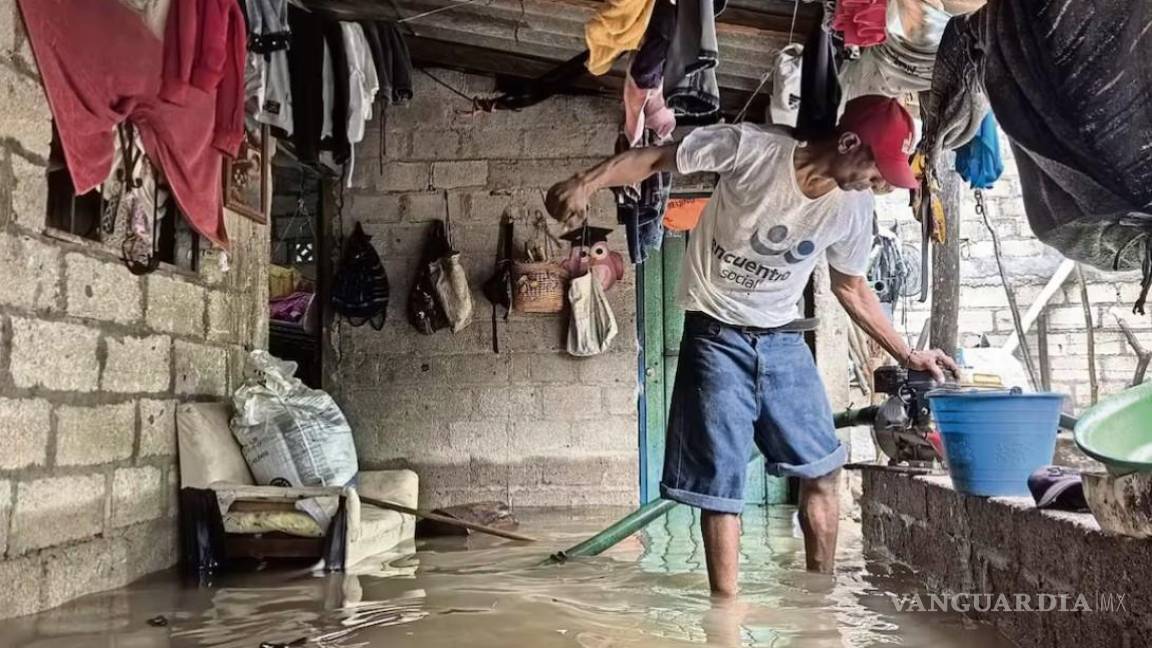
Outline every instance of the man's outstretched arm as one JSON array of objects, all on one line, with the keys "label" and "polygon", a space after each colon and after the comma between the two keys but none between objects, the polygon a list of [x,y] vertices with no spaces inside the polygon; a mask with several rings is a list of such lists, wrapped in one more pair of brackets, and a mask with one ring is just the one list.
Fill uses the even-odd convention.
[{"label": "man's outstretched arm", "polygon": [[910,349],[888,319],[871,287],[863,277],[845,274],[830,268],[832,291],[853,321],[867,334],[903,365],[908,368],[929,371],[937,382],[945,382],[945,369],[955,375],[958,369],[954,361],[940,350],[916,351]]},{"label": "man's outstretched arm", "polygon": [[655,173],[676,170],[677,143],[663,146],[631,149],[610,158],[551,187],[548,192],[545,203],[548,211],[553,217],[573,226],[584,220],[590,197],[597,191],[603,188],[623,186],[639,183]]}]

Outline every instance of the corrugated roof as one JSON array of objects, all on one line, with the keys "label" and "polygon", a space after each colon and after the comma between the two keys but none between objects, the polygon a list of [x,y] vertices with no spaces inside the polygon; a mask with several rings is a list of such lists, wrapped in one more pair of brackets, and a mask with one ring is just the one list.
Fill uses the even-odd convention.
[{"label": "corrugated roof", "polygon": [[[602,3],[597,0],[305,0],[311,8],[347,18],[408,19],[404,26],[410,33],[414,60],[425,63],[485,73],[506,74],[515,77],[533,77],[552,63],[564,61],[584,50],[584,24]],[[728,8],[719,16],[717,28],[721,62],[717,74],[728,109],[740,105],[768,71],[777,51],[787,43],[795,4],[780,0],[730,0]],[[813,21],[814,4],[799,4],[795,39],[801,39]],[[624,64],[621,60],[609,79],[585,80],[584,87],[618,88]]]}]

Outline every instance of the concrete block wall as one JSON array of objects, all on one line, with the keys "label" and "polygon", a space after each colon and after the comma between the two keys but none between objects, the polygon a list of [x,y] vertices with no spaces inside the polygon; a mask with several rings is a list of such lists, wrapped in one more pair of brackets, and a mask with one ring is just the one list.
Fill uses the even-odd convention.
[{"label": "concrete block wall", "polygon": [[[565,354],[566,316],[514,314],[498,323],[501,353],[492,353],[491,309],[479,288],[492,272],[501,215],[507,212],[515,218],[517,249],[522,252],[536,214],[543,214],[542,196],[550,185],[612,153],[621,112],[617,102],[604,98],[556,97],[523,111],[472,114],[470,104],[422,74],[415,74],[415,99],[409,107],[388,109],[382,134],[380,120],[373,121],[363,143],[357,147],[353,188],[344,194],[343,231],[359,220],[380,252],[392,286],[388,322],[383,331],[337,323],[333,334],[339,353],[335,392],[355,431],[362,468],[410,466],[421,475],[421,505],[434,506],[496,498],[517,506],[631,504],[638,499],[637,352],[633,267],[608,294],[621,331],[607,354],[580,360]],[[462,252],[476,306],[474,322],[462,332],[421,336],[406,322],[406,300],[432,219],[451,219],[456,248]],[[611,193],[600,192],[591,211],[593,223],[617,229],[609,238],[612,248],[626,255],[625,231],[616,225]],[[492,79],[432,69],[435,76],[469,95],[492,93]],[[560,234],[562,225],[550,222],[551,232]]]},{"label": "concrete block wall", "polygon": [[862,506],[865,549],[874,556],[916,570],[935,593],[992,595],[993,603],[1003,593],[1011,606],[1019,595],[1027,595],[1033,609],[1041,603],[1038,595],[1069,596],[1065,609],[1073,609],[1080,594],[1093,611],[996,611],[972,612],[972,616],[990,622],[1022,648],[1048,648],[1052,646],[1107,647],[1152,645],[1152,626],[1146,613],[1152,603],[1152,554],[1146,541],[1103,533],[1090,513],[1038,511],[1030,498],[981,498],[956,493],[947,477],[914,477],[872,470],[865,471]]},{"label": "concrete block wall", "polygon": [[[962,193],[959,343],[965,347],[976,346],[985,335],[992,346],[1000,346],[1015,331],[1005,292],[996,264],[991,236],[976,209],[973,191],[966,188]],[[1140,292],[1139,272],[1105,272],[1084,266],[1094,333],[1101,396],[1123,390],[1131,381],[1138,361],[1117,322],[1118,315],[1129,324],[1145,348],[1152,348],[1152,317],[1131,314],[1132,306]],[[1020,181],[1006,136],[1000,141],[1006,171],[992,190],[984,192],[988,215],[1000,238],[1005,269],[1023,316],[1065,257],[1039,241],[1032,233],[1025,214]],[[1069,408],[1077,413],[1090,404],[1086,326],[1079,285],[1074,272],[1049,302],[1049,354],[1051,359],[1052,389],[1070,395]],[[912,220],[905,191],[878,199],[878,215],[883,226],[898,222],[905,241],[919,246],[919,223]],[[897,324],[915,340],[930,312],[930,301],[923,305],[910,298],[896,313]],[[1036,325],[1026,337],[1038,368]]]},{"label": "concrete block wall", "polygon": [[175,406],[179,401],[225,397],[241,377],[247,348],[266,346],[267,228],[231,214],[226,219],[234,244],[226,265],[217,251],[204,250],[199,274],[164,267],[145,277],[132,276],[118,258],[119,238],[105,246],[95,242],[65,241],[45,233],[47,161],[51,134],[51,116],[22,27],[15,0],[0,1],[0,237],[0,495],[0,618],[32,613],[90,592],[116,587],[176,562],[176,492],[179,481],[176,458]]}]

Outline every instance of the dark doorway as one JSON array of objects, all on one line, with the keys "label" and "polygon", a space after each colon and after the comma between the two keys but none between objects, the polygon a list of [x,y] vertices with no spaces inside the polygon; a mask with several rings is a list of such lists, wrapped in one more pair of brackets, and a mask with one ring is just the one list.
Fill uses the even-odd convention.
[{"label": "dark doorway", "polygon": [[326,279],[323,275],[326,261],[321,238],[324,220],[322,195],[327,182],[324,174],[311,166],[301,164],[281,146],[272,161],[273,181],[273,198],[271,208],[271,252],[269,308],[269,350],[275,357],[298,363],[297,376],[309,387],[322,389],[322,342]]}]

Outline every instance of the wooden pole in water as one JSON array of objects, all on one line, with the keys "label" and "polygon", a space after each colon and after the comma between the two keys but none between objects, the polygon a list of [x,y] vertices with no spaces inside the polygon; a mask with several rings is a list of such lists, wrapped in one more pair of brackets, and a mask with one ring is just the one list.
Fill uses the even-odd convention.
[{"label": "wooden pole in water", "polygon": [[382,508],[439,522],[448,525],[468,529],[508,539],[526,542],[538,542],[536,538],[461,520],[427,511],[410,508],[402,505],[373,498],[359,495],[360,502]]}]

